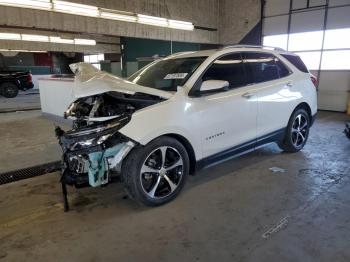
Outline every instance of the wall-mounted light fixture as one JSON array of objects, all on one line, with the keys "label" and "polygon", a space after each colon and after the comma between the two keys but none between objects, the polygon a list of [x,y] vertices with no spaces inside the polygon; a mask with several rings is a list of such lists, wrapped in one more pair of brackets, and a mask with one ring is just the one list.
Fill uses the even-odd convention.
[{"label": "wall-mounted light fixture", "polygon": [[5,40],[21,40],[21,35],[16,33],[0,33],[0,39]]},{"label": "wall-mounted light fixture", "polygon": [[168,27],[168,19],[157,17],[145,15],[139,14],[137,14],[137,19],[138,23],[150,25],[164,27]]},{"label": "wall-mounted light fixture", "polygon": [[47,51],[33,51],[27,50],[7,49],[0,49],[0,52],[16,52],[16,53],[21,52],[25,52],[40,53],[47,53]]},{"label": "wall-mounted light fixture", "polygon": [[54,0],[53,2],[52,0],[53,6],[53,11],[71,14],[95,17],[99,17],[99,11],[98,7],[83,4],[71,3],[72,2]]},{"label": "wall-mounted light fixture", "polygon": [[0,5],[12,6],[17,7],[29,8],[33,9],[48,10],[48,11],[52,10],[52,4],[51,0],[0,0]]},{"label": "wall-mounted light fixture", "polygon": [[137,17],[131,13],[118,11],[111,10],[105,9],[100,9],[100,17],[106,19],[123,21],[128,22],[137,22]]},{"label": "wall-mounted light fixture", "polygon": [[194,30],[194,25],[190,22],[175,20],[152,16],[121,11],[109,9],[101,8],[96,6],[74,3],[68,1],[54,0],[0,0],[0,5],[43,10],[69,14],[74,15],[86,16],[90,17],[101,18],[111,20],[115,20],[127,22],[131,22],[175,29],[184,30]]},{"label": "wall-mounted light fixture", "polygon": [[66,44],[85,45],[89,45],[92,46],[96,45],[96,41],[92,39],[84,39],[80,38],[68,39],[62,38],[58,36],[35,35],[31,34],[27,34],[7,33],[1,33],[0,31],[0,40],[11,40],[24,41],[45,42],[55,43]]},{"label": "wall-mounted light fixture", "polygon": [[74,44],[74,39],[64,39],[60,37],[56,36],[50,36],[49,39],[50,37],[50,42],[53,43],[71,44]]},{"label": "wall-mounted light fixture", "polygon": [[41,35],[24,34],[21,34],[21,40],[26,41],[44,42],[48,42],[50,41],[49,36]]}]

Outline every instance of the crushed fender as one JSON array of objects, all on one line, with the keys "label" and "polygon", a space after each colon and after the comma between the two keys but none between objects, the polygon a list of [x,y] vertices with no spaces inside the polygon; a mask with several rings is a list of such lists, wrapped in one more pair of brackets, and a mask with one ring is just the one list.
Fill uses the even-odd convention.
[{"label": "crushed fender", "polygon": [[103,185],[108,183],[110,169],[115,169],[119,164],[119,172],[120,170],[120,165],[121,161],[125,156],[134,146],[134,142],[128,142],[126,143],[121,143],[109,148],[104,151],[94,152],[89,154],[89,166],[88,170],[89,184],[90,186],[95,187]]}]

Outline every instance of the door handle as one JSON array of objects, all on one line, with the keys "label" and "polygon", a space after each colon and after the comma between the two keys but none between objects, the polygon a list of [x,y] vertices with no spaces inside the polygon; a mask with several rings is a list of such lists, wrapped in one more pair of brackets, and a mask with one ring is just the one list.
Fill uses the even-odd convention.
[{"label": "door handle", "polygon": [[293,85],[294,84],[290,81],[286,83],[287,88],[288,87],[292,87]]},{"label": "door handle", "polygon": [[241,96],[244,98],[249,99],[255,95],[253,94],[248,92],[246,93],[245,93]]}]

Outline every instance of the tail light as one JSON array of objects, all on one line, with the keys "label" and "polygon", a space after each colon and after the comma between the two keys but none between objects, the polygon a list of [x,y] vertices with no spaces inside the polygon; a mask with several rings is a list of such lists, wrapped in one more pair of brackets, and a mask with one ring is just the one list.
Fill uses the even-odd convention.
[{"label": "tail light", "polygon": [[32,81],[32,75],[30,72],[27,77],[27,80],[30,84]]},{"label": "tail light", "polygon": [[318,82],[316,77],[314,75],[310,74],[310,76],[311,80],[315,87],[317,87]]}]

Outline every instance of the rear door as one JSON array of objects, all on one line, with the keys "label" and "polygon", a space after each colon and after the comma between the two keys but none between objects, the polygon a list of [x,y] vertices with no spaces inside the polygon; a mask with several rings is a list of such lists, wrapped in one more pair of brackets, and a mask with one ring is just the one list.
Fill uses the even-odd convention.
[{"label": "rear door", "polygon": [[295,105],[295,100],[300,98],[301,94],[298,92],[293,91],[293,80],[291,76],[291,72],[277,57],[270,53],[258,52],[248,52],[243,54],[243,59],[248,81],[250,85],[254,87],[252,92],[257,96],[258,102],[257,125],[257,135],[258,139],[267,139],[270,137],[273,141],[273,136],[280,135],[283,130],[287,125],[289,119]]}]

